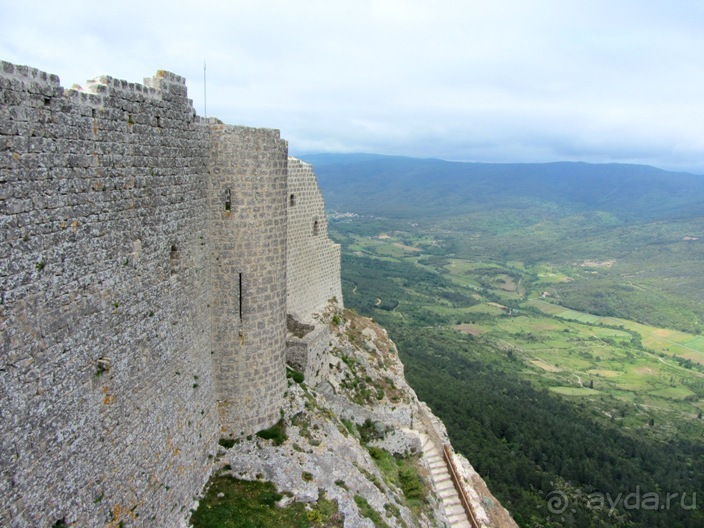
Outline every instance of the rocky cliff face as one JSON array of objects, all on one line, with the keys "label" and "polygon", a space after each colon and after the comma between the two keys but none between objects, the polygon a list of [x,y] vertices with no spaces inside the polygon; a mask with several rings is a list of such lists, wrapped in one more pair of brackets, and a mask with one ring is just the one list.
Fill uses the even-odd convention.
[{"label": "rocky cliff face", "polygon": [[[278,432],[279,442],[252,436],[218,452],[220,472],[245,480],[272,481],[283,495],[279,507],[298,502],[305,503],[316,526],[372,527],[435,526],[472,526],[442,456],[444,446],[449,444],[444,426],[408,385],[394,344],[377,324],[348,310],[341,311],[333,304],[318,319],[318,324],[331,328],[325,374],[311,385],[296,374],[291,375]],[[482,480],[463,456],[452,453],[451,457],[478,527],[516,527],[508,513],[491,494]],[[320,514],[320,502],[337,503],[336,511]],[[218,507],[215,503],[203,501],[199,508]]]}]

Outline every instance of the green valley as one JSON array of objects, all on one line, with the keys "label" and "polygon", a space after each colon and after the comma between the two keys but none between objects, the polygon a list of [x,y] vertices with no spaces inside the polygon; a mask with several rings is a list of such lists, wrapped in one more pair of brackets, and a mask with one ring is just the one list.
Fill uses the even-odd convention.
[{"label": "green valley", "polygon": [[[516,364],[514,370],[538,388],[546,388],[560,395],[586,398],[602,418],[642,434],[667,439],[677,434],[697,439],[704,435],[704,420],[697,417],[704,411],[704,337],[652,326],[621,318],[594,315],[561,306],[545,289],[570,280],[568,276],[543,264],[528,267],[517,261],[501,264],[424,255],[424,251],[440,252],[434,238],[395,231],[371,237],[338,233],[350,255],[345,257],[345,270],[361,263],[363,279],[356,279],[352,268],[347,275],[345,297],[348,304],[373,313],[379,319],[402,322],[410,317],[437,326],[451,328],[473,342],[483,343]],[[388,289],[370,280],[369,267],[384,270],[380,280],[384,280],[388,269],[404,270]],[[414,266],[390,268],[377,261]]]},{"label": "green valley", "polygon": [[[466,182],[440,174],[437,189],[427,180],[432,160],[420,160],[421,170],[410,160],[381,163],[387,177],[374,184],[375,162],[343,157],[346,162],[322,166],[321,182],[331,188],[331,207],[360,214],[332,214],[330,231],[343,248],[343,288],[346,305],[382,323],[397,343],[411,385],[446,423],[454,445],[467,456],[521,526],[605,526],[643,527],[702,526],[704,517],[697,508],[629,509],[621,505],[609,511],[591,507],[585,498],[596,492],[613,496],[638,490],[692,494],[704,488],[704,351],[704,293],[699,285],[704,274],[704,222],[694,206],[704,198],[703,178],[685,177],[689,196],[670,191],[666,181],[654,195],[634,177],[604,190],[609,200],[581,196],[579,181],[560,182],[557,175],[526,180],[498,191],[488,178],[474,175]],[[340,209],[345,202],[336,192],[349,186],[357,168],[371,196]],[[571,510],[559,516],[548,510],[548,498],[557,491],[570,498]],[[604,186],[611,180],[599,174],[594,181]],[[449,191],[445,212],[438,205]],[[634,189],[638,199],[627,200]]]}]

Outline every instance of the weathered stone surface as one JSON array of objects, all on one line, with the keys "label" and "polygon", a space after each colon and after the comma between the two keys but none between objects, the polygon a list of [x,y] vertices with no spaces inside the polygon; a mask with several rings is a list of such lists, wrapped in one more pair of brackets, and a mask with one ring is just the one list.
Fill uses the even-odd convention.
[{"label": "weathered stone surface", "polygon": [[57,77],[30,68],[3,63],[0,72],[2,83],[0,140],[2,147],[0,216],[4,251],[0,265],[0,327],[2,366],[0,373],[0,467],[1,526],[52,526],[58,519],[75,526],[133,525],[166,526],[187,515],[188,505],[208,477],[219,428],[211,363],[210,278],[208,198],[208,132],[186,97],[184,80],[174,76],[147,81],[154,89],[103,77],[91,83],[90,93],[60,88]]},{"label": "weathered stone surface", "polygon": [[314,314],[324,309],[331,299],[335,299],[340,308],[343,304],[340,276],[340,246],[329,239],[327,233],[327,219],[325,215],[323,198],[311,166],[294,158],[289,158],[288,206],[287,311],[301,322],[312,322]]},{"label": "weathered stone surface", "polygon": [[257,129],[214,124],[209,127],[210,146],[209,171],[211,283],[212,359],[223,436],[235,437],[251,433],[270,426],[277,421],[286,385],[285,369],[286,311],[286,243],[287,145],[275,130]]},{"label": "weathered stone surface", "polygon": [[[221,436],[249,435],[278,421],[286,384],[285,370],[288,194],[288,147],[275,130],[228,126],[196,116],[183,78],[163,70],[140,85],[104,76],[71,90],[62,89],[57,76],[4,62],[0,64],[0,360],[0,499],[0,526],[50,526],[60,520],[74,526],[175,526],[188,516],[187,508],[210,474],[212,455]],[[317,184],[308,179],[308,193]]]}]

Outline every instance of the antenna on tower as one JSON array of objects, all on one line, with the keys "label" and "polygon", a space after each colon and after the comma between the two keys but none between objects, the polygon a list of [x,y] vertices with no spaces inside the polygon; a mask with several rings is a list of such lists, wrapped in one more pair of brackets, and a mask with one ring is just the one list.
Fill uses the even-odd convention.
[{"label": "antenna on tower", "polygon": [[207,97],[206,76],[206,61],[204,61],[203,69],[204,73],[204,116],[206,120],[207,118]]}]

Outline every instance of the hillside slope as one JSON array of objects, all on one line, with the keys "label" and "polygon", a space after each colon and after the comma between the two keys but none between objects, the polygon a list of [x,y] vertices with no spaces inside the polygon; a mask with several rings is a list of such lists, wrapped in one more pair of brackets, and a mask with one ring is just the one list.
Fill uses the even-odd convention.
[{"label": "hillside slope", "polygon": [[453,162],[435,159],[422,159],[362,154],[318,154],[303,156],[306,161],[315,165],[320,185],[325,195],[328,208],[366,214],[416,218],[426,216],[466,213],[470,210],[491,207],[517,207],[530,202],[544,203],[545,207],[573,213],[588,210],[601,210],[612,214],[622,221],[687,217],[699,214],[704,208],[704,176],[664,171],[651,166],[616,164],[605,165],[567,162],[532,164],[500,164]]},{"label": "hillside slope", "polygon": [[[408,385],[395,347],[384,330],[371,320],[347,310],[339,313],[331,311],[322,317],[332,328],[329,376],[312,388],[295,375],[291,377],[278,433],[273,440],[252,436],[218,452],[221,473],[247,481],[273,482],[282,495],[279,506],[305,505],[309,526],[381,527],[422,526],[469,526],[444,462],[436,455],[449,441],[444,427]],[[489,527],[516,527],[508,513],[491,494],[481,478],[464,457],[453,453],[453,459],[480,526]],[[192,517],[196,528],[211,526],[204,521],[206,514],[223,507],[224,498],[207,494]]]}]

